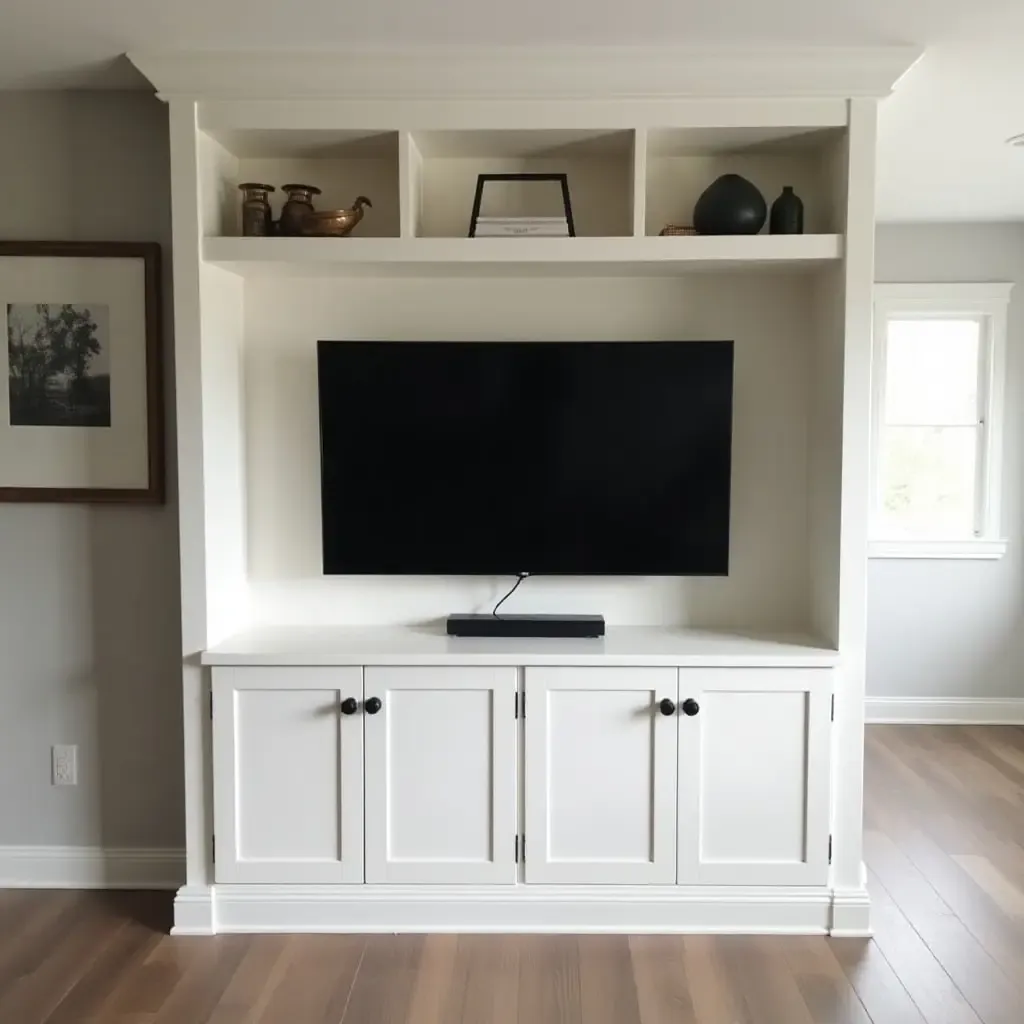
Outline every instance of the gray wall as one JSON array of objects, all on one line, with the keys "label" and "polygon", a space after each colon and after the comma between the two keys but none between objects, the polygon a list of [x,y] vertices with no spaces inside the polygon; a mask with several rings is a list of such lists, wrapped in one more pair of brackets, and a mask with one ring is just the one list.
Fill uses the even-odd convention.
[{"label": "gray wall", "polygon": [[[5,239],[146,240],[162,242],[165,262],[165,335],[170,501],[160,508],[0,504],[0,845],[81,845],[182,847],[183,821],[177,518],[174,489],[172,337],[170,331],[170,211],[166,107],[148,94],[0,94],[0,237]],[[73,789],[50,786],[50,747],[57,742],[79,745],[79,785]]]},{"label": "gray wall", "polygon": [[869,569],[867,691],[870,696],[915,697],[1024,697],[1024,565],[1021,541],[1022,486],[1024,471],[1024,225],[887,225],[878,228],[876,279],[883,282],[972,281],[1015,281],[1008,323],[1003,531],[1009,542],[1008,555],[997,561],[872,560]]}]

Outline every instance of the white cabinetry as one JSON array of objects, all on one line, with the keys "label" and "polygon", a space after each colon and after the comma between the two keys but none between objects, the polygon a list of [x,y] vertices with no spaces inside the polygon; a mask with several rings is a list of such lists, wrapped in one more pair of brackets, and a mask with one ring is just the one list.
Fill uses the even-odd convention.
[{"label": "white cabinetry", "polygon": [[[677,731],[674,711],[677,694],[677,672],[671,668],[530,668],[526,669],[525,790],[527,854],[526,882],[599,883],[674,883],[676,879],[675,846]],[[664,699],[673,710],[668,716],[661,713],[658,705]]]},{"label": "white cabinetry", "polygon": [[[503,51],[332,54],[142,53],[131,58],[169,104],[181,581],[186,882],[175,904],[176,932],[306,929],[628,929],[869,933],[868,895],[863,883],[862,818],[868,451],[877,105],[921,54],[912,48],[641,50],[612,47],[591,52]],[[649,622],[650,627],[613,626],[604,641],[454,643],[427,622],[481,605],[491,584],[459,578],[319,579],[315,340],[324,337],[605,337],[612,323],[617,337],[733,337],[736,347],[729,579],[555,581],[524,594],[522,610],[603,611],[612,623]],[[560,742],[571,691],[553,690],[550,738],[520,720],[519,742],[553,761],[547,816],[569,807],[577,833],[554,830],[545,857],[586,866],[664,878],[666,844],[681,884],[651,885],[643,901],[592,885],[502,885],[452,896],[453,885],[426,886],[398,907],[408,886],[363,884],[264,895],[232,881],[364,877],[349,852],[363,810],[348,804],[349,766],[369,720],[316,714],[341,695],[339,666],[663,670],[792,670],[808,688],[686,689],[703,707],[694,719],[644,719],[654,732],[612,727],[616,691],[606,691],[590,715],[605,716],[610,761],[624,766],[628,750],[646,759],[650,800],[681,789],[644,854],[638,824],[654,809],[608,804],[610,841],[583,832]],[[570,175],[577,238],[465,239],[467,187],[486,170],[561,171]],[[240,238],[238,182],[305,180],[324,186],[323,207],[342,205],[372,180],[375,207],[350,239]],[[657,237],[665,223],[682,223],[702,190],[726,170],[742,173],[770,199],[789,183],[806,201],[806,235]],[[391,875],[399,859],[478,862],[481,848],[464,818],[444,848],[405,836],[368,871]],[[226,706],[222,682],[212,756],[206,666],[282,668],[261,694],[246,684]],[[400,810],[415,791],[413,762],[391,749],[389,757]],[[821,669],[836,697],[836,725],[821,737],[823,697],[803,671]],[[723,893],[715,879],[774,880],[761,891]],[[665,785],[660,759],[674,741],[684,770]],[[608,776],[606,762],[584,745],[577,764]],[[829,840],[822,800],[836,841],[825,887],[821,852]],[[542,846],[520,818],[527,845],[526,878]],[[808,634],[808,643],[764,636],[764,629]],[[402,692],[394,722],[411,730]],[[642,775],[622,775],[622,786],[640,791]],[[216,816],[216,873],[209,857]],[[423,758],[426,774],[449,773]],[[771,270],[771,288],[753,274]]]},{"label": "white cabinetry", "polygon": [[514,667],[445,667],[428,668],[408,667],[366,667],[365,674],[367,712],[380,700],[380,711],[365,716],[366,772],[366,882],[514,884],[515,864],[517,750],[515,708],[517,672]]},{"label": "white cabinetry", "polygon": [[679,883],[813,885],[827,882],[831,673],[812,669],[724,669],[680,670],[678,861]]},{"label": "white cabinetry", "polygon": [[529,842],[523,879],[527,883],[600,884],[822,885],[827,881],[831,672],[808,668],[526,667],[522,718],[517,716],[518,670],[513,666],[220,667],[213,673],[216,873],[218,882],[299,883],[515,884],[517,877],[519,723],[523,723],[524,835]]},{"label": "white cabinetry", "polygon": [[[297,652],[256,648],[212,666],[215,876],[226,927],[292,926],[347,930],[748,929],[827,929],[830,921],[830,775],[834,654],[743,640],[724,654],[706,654],[700,637],[646,643],[632,664],[621,640],[501,648],[487,641],[426,646],[423,641],[399,636],[389,648],[365,647],[369,639],[331,634],[299,664]],[[264,900],[279,917],[253,916]],[[328,663],[356,655],[360,665]]]},{"label": "white cabinetry", "polygon": [[831,679],[828,670],[798,669],[539,668],[526,670],[525,775],[526,834],[530,842],[525,875],[527,882],[779,885],[825,885],[828,871],[829,722]]},{"label": "white cabinetry", "polygon": [[221,667],[213,672],[213,731],[215,874],[217,882],[262,883],[346,883],[363,881],[363,727],[361,713],[343,714],[343,702],[362,703],[363,668],[303,668]]}]

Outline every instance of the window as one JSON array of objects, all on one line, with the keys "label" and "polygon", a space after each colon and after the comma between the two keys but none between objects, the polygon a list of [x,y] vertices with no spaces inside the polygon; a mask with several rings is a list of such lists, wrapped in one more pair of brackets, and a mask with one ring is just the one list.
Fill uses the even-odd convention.
[{"label": "window", "polygon": [[1011,286],[1007,284],[876,284],[873,364],[873,487],[870,555],[877,557],[999,557],[1006,549],[1000,529],[1001,436],[1006,312]]}]

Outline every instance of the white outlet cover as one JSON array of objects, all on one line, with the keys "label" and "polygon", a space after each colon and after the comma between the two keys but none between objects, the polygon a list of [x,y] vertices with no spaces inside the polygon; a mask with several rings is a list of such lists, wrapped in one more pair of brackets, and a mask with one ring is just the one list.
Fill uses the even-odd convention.
[{"label": "white outlet cover", "polygon": [[77,745],[54,745],[52,749],[52,785],[77,785]]}]

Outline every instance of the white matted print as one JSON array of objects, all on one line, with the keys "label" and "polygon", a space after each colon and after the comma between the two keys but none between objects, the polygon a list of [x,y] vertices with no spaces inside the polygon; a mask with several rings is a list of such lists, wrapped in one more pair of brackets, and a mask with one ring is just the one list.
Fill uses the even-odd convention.
[{"label": "white matted print", "polygon": [[163,495],[162,420],[159,354],[159,249],[157,245],[125,243],[0,243],[0,316],[7,344],[0,346],[0,410],[0,499],[35,501],[160,501]]}]

